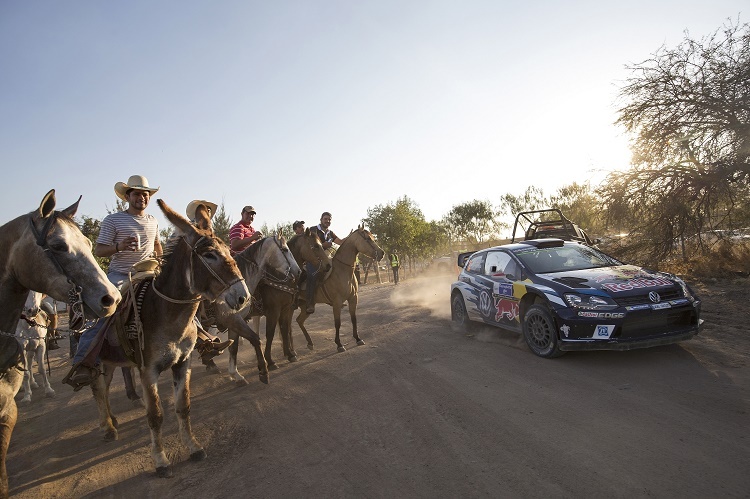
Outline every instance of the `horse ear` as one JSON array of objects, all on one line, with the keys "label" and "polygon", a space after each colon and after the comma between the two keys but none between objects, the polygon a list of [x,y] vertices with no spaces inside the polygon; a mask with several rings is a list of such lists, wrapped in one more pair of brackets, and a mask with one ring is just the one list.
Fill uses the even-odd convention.
[{"label": "horse ear", "polygon": [[40,204],[38,212],[42,218],[46,218],[51,215],[54,210],[56,203],[55,195],[55,191],[56,190],[52,189],[45,195]]},{"label": "horse ear", "polygon": [[206,230],[212,230],[211,218],[205,205],[199,204],[196,209],[195,214],[195,223],[196,227]]},{"label": "horse ear", "polygon": [[73,218],[73,217],[77,211],[79,203],[82,198],[82,194],[76,202],[67,208],[63,210],[62,211],[63,214],[71,218]]},{"label": "horse ear", "polygon": [[350,234],[349,232],[350,236],[354,231],[354,229],[350,230]]},{"label": "horse ear", "polygon": [[283,229],[280,227],[279,227],[277,232],[277,236],[280,238],[283,237]]},{"label": "horse ear", "polygon": [[194,234],[195,230],[192,224],[185,218],[173,210],[161,199],[157,199],[157,204],[164,214],[168,221],[185,234]]},{"label": "horse ear", "polygon": [[362,224],[358,225],[357,229],[358,231],[364,229],[364,225],[360,225]]}]

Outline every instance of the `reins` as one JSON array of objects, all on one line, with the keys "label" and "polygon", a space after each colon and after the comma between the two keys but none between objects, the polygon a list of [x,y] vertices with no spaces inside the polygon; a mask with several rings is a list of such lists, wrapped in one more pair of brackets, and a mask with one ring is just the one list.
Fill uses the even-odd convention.
[{"label": "reins", "polygon": [[[197,256],[200,261],[204,266],[224,287],[216,294],[218,296],[235,284],[244,280],[240,277],[228,283],[223,280],[210,266],[203,256],[196,249],[204,240],[209,241],[205,236],[201,236],[193,246],[186,240],[184,236],[179,237],[191,249],[189,283],[189,288],[192,293],[196,293],[194,289],[195,275],[194,265],[192,255]],[[171,303],[178,304],[191,304],[200,302],[203,298],[199,293],[197,297],[188,299],[180,299],[172,298],[159,291],[156,287],[156,279],[155,279],[151,286],[154,292],[161,298]]]}]

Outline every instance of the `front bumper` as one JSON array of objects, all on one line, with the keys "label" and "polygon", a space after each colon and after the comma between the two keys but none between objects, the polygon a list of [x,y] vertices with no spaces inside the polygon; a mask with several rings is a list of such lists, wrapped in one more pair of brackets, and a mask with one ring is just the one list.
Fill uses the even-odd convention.
[{"label": "front bumper", "polygon": [[569,340],[561,339],[559,345],[559,349],[563,351],[576,351],[609,350],[622,351],[642,348],[646,348],[677,343],[682,341],[689,340],[699,333],[704,320],[699,320],[699,324],[680,331],[673,331],[661,336],[642,338],[612,338],[608,340],[579,339],[575,340]]}]

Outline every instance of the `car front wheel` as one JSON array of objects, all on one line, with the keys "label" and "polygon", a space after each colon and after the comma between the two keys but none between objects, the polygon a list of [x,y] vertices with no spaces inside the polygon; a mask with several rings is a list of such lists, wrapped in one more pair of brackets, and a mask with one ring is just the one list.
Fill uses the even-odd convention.
[{"label": "car front wheel", "polygon": [[459,331],[469,331],[472,327],[471,321],[469,319],[468,314],[462,295],[459,293],[455,293],[451,300],[451,314],[453,323]]},{"label": "car front wheel", "polygon": [[535,355],[545,358],[551,358],[560,356],[564,353],[559,348],[555,323],[549,311],[545,306],[536,304],[529,307],[524,316],[523,321],[523,333],[527,344]]}]

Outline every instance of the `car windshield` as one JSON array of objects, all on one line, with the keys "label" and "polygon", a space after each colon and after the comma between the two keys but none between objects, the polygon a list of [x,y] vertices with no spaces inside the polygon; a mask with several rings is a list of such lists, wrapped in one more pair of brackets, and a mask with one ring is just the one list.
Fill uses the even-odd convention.
[{"label": "car windshield", "polygon": [[537,274],[558,272],[621,265],[619,261],[591,247],[577,244],[572,244],[559,247],[543,248],[527,248],[516,250],[515,254],[531,272]]}]

